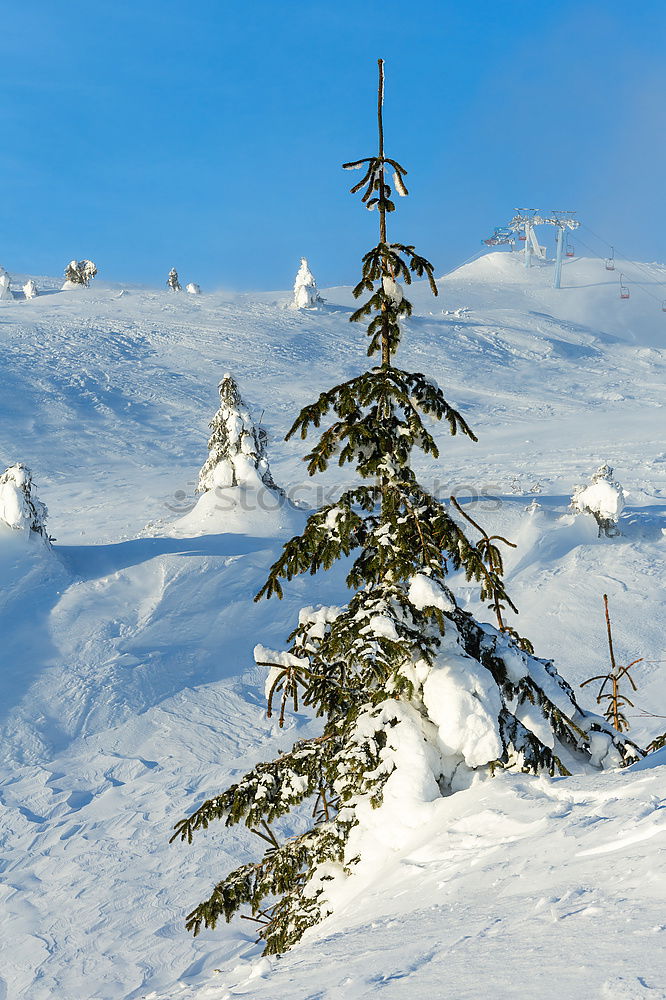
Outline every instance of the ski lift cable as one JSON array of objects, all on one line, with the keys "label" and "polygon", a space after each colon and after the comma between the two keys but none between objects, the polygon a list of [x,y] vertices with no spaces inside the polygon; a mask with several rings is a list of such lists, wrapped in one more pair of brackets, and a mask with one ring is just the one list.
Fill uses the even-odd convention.
[{"label": "ski lift cable", "polygon": [[[591,229],[587,224],[581,223],[581,226],[586,229],[590,234],[592,236],[600,242],[611,249],[615,248],[615,249],[621,256],[625,256],[622,251],[617,245],[611,244],[601,236]],[[626,259],[630,259],[628,256]]]},{"label": "ski lift cable", "polygon": [[641,264],[633,261],[628,256],[627,257],[617,245],[608,243],[605,239],[590,229],[590,227],[582,223],[581,227],[586,229],[592,236],[608,247],[613,250],[628,262],[629,266],[644,273],[653,283],[666,286],[666,282],[654,278],[656,277]]},{"label": "ski lift cable", "polygon": [[[665,300],[661,299],[660,297],[649,291],[641,284],[637,282],[632,284],[632,287],[639,290],[661,304],[662,311],[666,311],[664,307]],[[588,250],[598,260],[603,261],[604,259],[578,236],[578,242]],[[625,260],[623,266],[625,267],[625,271],[632,266],[632,262]],[[654,281],[654,277],[645,270],[645,274],[649,276],[652,281]],[[626,277],[623,271],[621,278]],[[596,238],[604,242],[598,235]],[[609,246],[613,249],[613,245],[607,244]],[[660,282],[655,282],[658,284],[664,284]],[[587,226],[585,228],[590,229]],[[593,233],[592,235],[597,235]]]},{"label": "ski lift cable", "polygon": [[471,256],[451,269],[450,271],[445,273],[442,278],[448,277],[456,271],[467,264],[484,255],[488,252],[486,249],[481,249]]},{"label": "ski lift cable", "polygon": [[[641,291],[662,305],[665,300],[649,291],[639,283],[633,283],[632,287]],[[577,242],[587,249],[596,259],[602,261],[606,258],[602,257],[587,244],[578,236]],[[633,266],[639,269],[639,265],[635,265],[630,261],[624,260],[623,265],[625,272]],[[652,282],[659,285],[665,285],[665,282],[654,281],[654,276],[645,270],[645,275],[649,276]],[[605,242],[600,237],[596,237],[602,241],[600,242]],[[585,228],[590,229],[587,226]]]}]

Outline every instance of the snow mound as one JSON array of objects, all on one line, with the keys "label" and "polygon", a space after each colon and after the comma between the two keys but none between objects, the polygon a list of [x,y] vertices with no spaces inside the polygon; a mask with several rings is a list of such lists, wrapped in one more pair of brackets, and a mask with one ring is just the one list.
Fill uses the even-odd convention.
[{"label": "snow mound", "polygon": [[259,538],[282,537],[286,534],[298,531],[304,520],[304,515],[292,505],[284,494],[278,494],[261,483],[255,486],[246,483],[236,486],[218,486],[205,492],[198,500],[192,510],[166,528],[169,535],[182,537],[221,533],[253,536]]}]

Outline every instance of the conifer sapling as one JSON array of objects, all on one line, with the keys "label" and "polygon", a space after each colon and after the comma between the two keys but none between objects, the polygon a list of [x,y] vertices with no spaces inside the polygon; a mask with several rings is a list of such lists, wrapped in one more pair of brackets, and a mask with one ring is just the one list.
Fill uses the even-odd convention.
[{"label": "conifer sapling", "polygon": [[79,286],[88,287],[90,283],[96,276],[98,272],[96,265],[91,261],[86,259],[81,261],[72,260],[67,266],[65,270],[65,282],[63,289]]},{"label": "conifer sapling", "polygon": [[315,279],[309,267],[307,259],[303,257],[295,279],[293,304],[294,308],[301,309],[305,309],[314,308],[323,301],[319,295]]},{"label": "conifer sapling", "polygon": [[630,672],[635,665],[643,661],[643,657],[637,658],[625,665],[620,664],[616,661],[608,602],[608,597],[604,593],[603,598],[610,663],[610,670],[605,674],[592,677],[582,683],[581,688],[596,681],[602,681],[596,699],[597,703],[601,705],[605,704],[604,716],[620,732],[627,731],[630,727],[623,710],[628,706],[634,708],[634,702],[621,689],[626,681],[634,691],[639,690]]},{"label": "conifer sapling", "polygon": [[[266,667],[269,714],[279,705],[280,725],[290,704],[305,706],[321,719],[321,735],[297,742],[291,751],[256,767],[177,824],[174,836],[186,840],[216,819],[228,826],[243,822],[262,838],[265,855],[228,873],[186,920],[194,934],[248,906],[268,953],[282,952],[332,910],[336,885],[350,877],[375,838],[389,839],[392,846],[408,843],[419,811],[451,792],[466,787],[476,775],[510,767],[531,773],[566,774],[573,765],[627,762],[640,753],[599,716],[585,713],[550,661],[538,659],[516,642],[510,631],[480,623],[458,606],[446,580],[449,571],[460,570],[477,582],[495,614],[511,607],[491,537],[473,545],[454,516],[418,480],[411,464],[414,448],[437,459],[440,447],[422,418],[447,421],[450,433],[477,440],[471,428],[430,377],[395,366],[402,325],[413,309],[403,290],[415,277],[424,277],[437,295],[432,265],[408,243],[389,242],[386,217],[396,209],[387,171],[399,196],[406,196],[405,168],[383,153],[383,62],[379,60],[378,153],[343,166],[365,172],[353,189],[379,217],[379,241],[364,257],[355,297],[367,296],[350,320],[368,320],[369,357],[380,356],[376,366],[322,393],[301,411],[288,434],[303,437],[324,426],[306,458],[310,475],[325,471],[331,462],[353,465],[361,481],[310,516],[302,534],[288,541],[256,599],[282,595],[283,581],[328,568],[341,557],[351,557],[347,581],[352,595],[343,607],[303,607],[285,652],[256,647],[255,660]],[[312,819],[306,832],[284,840],[271,825],[294,809],[309,809]]]},{"label": "conifer sapling", "polygon": [[0,300],[13,300],[13,295],[11,289],[11,280],[9,274],[2,268],[0,268]]},{"label": "conifer sapling", "polygon": [[208,442],[209,456],[199,474],[197,492],[202,493],[211,490],[247,485],[258,487],[264,486],[282,495],[272,477],[267,456],[267,435],[265,429],[254,422],[248,408],[242,399],[237,384],[229,373],[225,373],[219,385],[220,406],[210,423],[211,435]]},{"label": "conifer sapling", "polygon": [[37,534],[48,544],[53,540],[49,535],[46,526],[48,515],[47,507],[33,493],[32,472],[22,462],[8,468],[0,477],[0,522],[12,529],[27,534]]},{"label": "conifer sapling", "polygon": [[178,274],[175,268],[172,267],[168,275],[166,283],[169,288],[173,291],[182,291],[181,287]]},{"label": "conifer sapling", "polygon": [[571,501],[571,508],[578,513],[591,514],[597,522],[599,536],[613,537],[620,534],[618,522],[625,505],[625,500],[622,486],[614,479],[613,468],[604,462],[591,477],[591,483],[586,486],[578,486],[574,491]]}]

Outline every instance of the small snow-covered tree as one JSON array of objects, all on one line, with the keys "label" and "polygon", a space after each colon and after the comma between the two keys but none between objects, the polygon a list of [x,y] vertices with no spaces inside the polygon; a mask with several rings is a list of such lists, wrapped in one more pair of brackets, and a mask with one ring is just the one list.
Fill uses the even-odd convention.
[{"label": "small snow-covered tree", "polygon": [[625,499],[622,486],[614,479],[612,467],[604,462],[591,477],[591,484],[576,487],[572,496],[571,503],[572,509],[578,513],[590,514],[594,516],[599,530],[599,536],[613,537],[620,534],[618,522],[625,505]]},{"label": "small snow-covered tree", "polygon": [[10,277],[4,269],[0,268],[0,300],[12,300],[13,296],[11,290],[11,281]]},{"label": "small snow-covered tree", "polygon": [[32,473],[22,462],[8,468],[0,477],[0,521],[14,530],[26,533],[34,533],[40,535],[48,545],[51,540],[46,528],[48,513],[47,507],[33,494]]},{"label": "small snow-covered tree", "polygon": [[267,435],[264,428],[254,423],[248,408],[242,399],[237,384],[229,373],[225,373],[219,385],[220,406],[210,423],[211,435],[208,442],[209,456],[200,473],[196,492],[202,493],[212,490],[247,485],[258,488],[264,486],[281,494],[282,490],[273,481],[267,457]]},{"label": "small snow-covered tree", "polygon": [[298,309],[314,308],[323,301],[320,297],[318,291],[315,278],[309,268],[307,259],[303,257],[295,279],[294,290],[293,306]]},{"label": "small snow-covered tree", "polygon": [[79,285],[83,283],[81,280],[78,268],[78,263],[76,260],[72,260],[66,267],[64,272],[65,280],[65,286],[70,286]]},{"label": "small snow-covered tree", "polygon": [[200,286],[197,283],[191,282],[186,285],[186,290],[189,294],[196,295],[201,294]]},{"label": "small snow-covered tree", "polygon": [[167,280],[167,286],[173,291],[182,291],[181,287],[178,274],[175,268],[172,267],[168,275]]},{"label": "small snow-covered tree", "polygon": [[98,270],[95,264],[89,260],[86,260],[79,262],[79,268],[83,278],[83,283],[86,287],[90,285],[90,282],[98,275]]},{"label": "small snow-covered tree", "polygon": [[72,260],[67,266],[65,270],[65,283],[63,288],[66,289],[78,286],[88,287],[91,281],[96,277],[98,270],[94,262],[85,259],[80,261]]},{"label": "small snow-covered tree", "polygon": [[[469,785],[476,776],[510,768],[533,774],[566,774],[574,765],[628,762],[641,753],[599,716],[586,713],[552,663],[530,654],[510,629],[481,623],[460,607],[447,583],[447,573],[458,570],[479,583],[482,597],[493,609],[511,607],[493,538],[483,533],[477,544],[468,540],[454,509],[441,503],[419,482],[411,461],[416,448],[437,459],[440,450],[423,417],[445,420],[452,435],[476,436],[428,375],[399,369],[393,361],[401,339],[401,320],[412,313],[401,286],[423,276],[437,295],[432,265],[409,244],[388,242],[387,215],[395,210],[385,172],[391,167],[397,192],[406,196],[403,166],[383,154],[383,64],[380,59],[378,154],[344,165],[366,171],[352,191],[363,191],[363,203],[378,210],[379,242],[364,257],[355,296],[369,295],[350,318],[355,322],[368,317],[369,356],[379,355],[378,364],[323,393],[301,411],[289,433],[304,437],[327,422],[306,458],[310,475],[326,470],[330,462],[352,463],[362,481],[310,515],[302,534],[287,542],[256,599],[282,595],[283,581],[329,568],[337,559],[347,558],[350,598],[344,606],[303,608],[284,652],[256,646],[254,659],[268,670],[266,689],[269,711],[278,698],[282,723],[287,703],[305,704],[322,720],[320,735],[296,743],[291,751],[256,767],[177,824],[174,836],[187,840],[216,819],[228,826],[243,822],[264,840],[264,857],[229,872],[186,920],[194,934],[248,905],[269,954],[285,950],[332,910],[335,890],[376,847],[377,838],[389,847],[412,835],[429,803]],[[306,832],[284,839],[269,825],[299,807],[312,819]]]},{"label": "small snow-covered tree", "polygon": [[38,294],[38,290],[35,282],[30,278],[23,286],[23,290],[25,299],[31,299],[35,298]]}]

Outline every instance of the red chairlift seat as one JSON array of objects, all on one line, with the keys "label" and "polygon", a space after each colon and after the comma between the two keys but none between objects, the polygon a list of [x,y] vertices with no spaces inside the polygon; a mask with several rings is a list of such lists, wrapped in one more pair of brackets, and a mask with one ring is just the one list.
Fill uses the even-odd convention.
[{"label": "red chairlift seat", "polygon": [[523,233],[519,235],[519,240],[522,241],[526,241],[527,239],[526,235]]},{"label": "red chairlift seat", "polygon": [[624,300],[630,298],[630,294],[629,290],[625,287],[621,286],[620,294],[620,298]]}]

